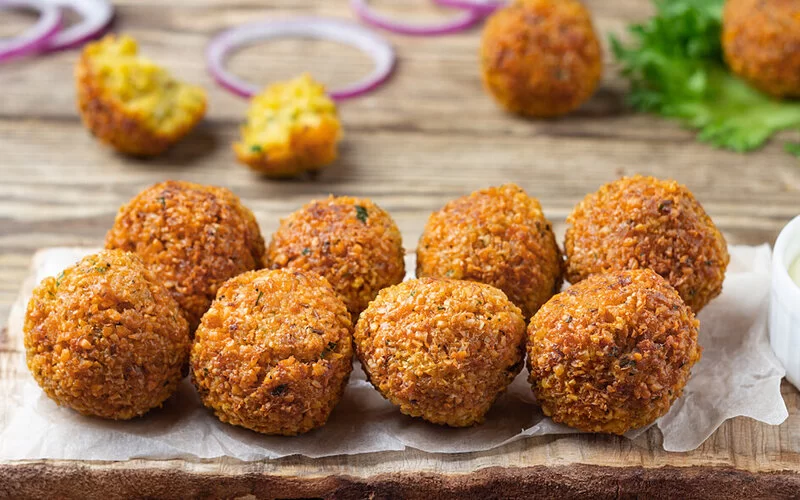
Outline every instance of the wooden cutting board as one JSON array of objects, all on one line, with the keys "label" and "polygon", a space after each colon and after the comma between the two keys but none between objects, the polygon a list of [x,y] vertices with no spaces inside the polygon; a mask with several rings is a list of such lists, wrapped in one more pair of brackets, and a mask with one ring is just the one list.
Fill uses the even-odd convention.
[{"label": "wooden cutting board", "polygon": [[[415,38],[387,35],[397,48],[400,63],[393,79],[379,91],[340,106],[346,132],[340,160],[317,178],[279,182],[263,180],[235,163],[231,149],[247,103],[220,90],[206,73],[202,54],[211,35],[223,28],[263,17],[308,14],[352,18],[346,0],[119,0],[116,31],[130,33],[140,40],[142,51],[186,79],[203,85],[210,91],[210,113],[202,127],[163,157],[145,162],[123,158],[98,145],[83,128],[75,110],[73,78],[74,51],[3,65],[0,77],[0,324],[4,324],[35,249],[46,246],[99,245],[119,206],[147,185],[170,178],[228,186],[256,213],[265,236],[276,229],[279,219],[309,200],[329,193],[371,197],[394,216],[412,249],[429,213],[453,198],[482,187],[514,181],[539,198],[561,236],[566,215],[586,193],[621,175],[637,173],[676,178],[690,187],[732,243],[772,243],[783,224],[800,212],[800,166],[776,141],[760,152],[744,155],[715,150],[694,141],[693,134],[659,118],[629,113],[623,105],[625,84],[610,63],[599,93],[577,113],[556,121],[528,121],[504,115],[482,91],[477,66],[478,29],[442,38]],[[503,496],[533,498],[557,497],[774,498],[800,496],[800,392],[783,383],[790,419],[774,428],[741,417],[727,422],[700,448],[690,453],[665,453],[656,429],[634,441],[606,436],[581,435],[534,438],[488,452],[459,455],[435,455],[414,451],[312,459],[299,457],[248,463],[228,459],[107,462],[54,461],[0,462],[0,497],[125,498],[135,496],[180,497],[494,498]],[[290,77],[307,70],[331,86],[355,79],[370,70],[369,60],[355,50],[325,43],[293,40],[244,50],[230,62],[235,71],[263,82]],[[628,22],[646,18],[652,11],[646,0],[589,0],[597,28],[601,33],[621,33]],[[6,423],[3,403],[21,353],[5,340],[0,333],[0,426]],[[375,0],[376,6],[410,18],[449,14],[431,9],[426,0]],[[31,18],[3,13],[2,37],[22,28]]]}]

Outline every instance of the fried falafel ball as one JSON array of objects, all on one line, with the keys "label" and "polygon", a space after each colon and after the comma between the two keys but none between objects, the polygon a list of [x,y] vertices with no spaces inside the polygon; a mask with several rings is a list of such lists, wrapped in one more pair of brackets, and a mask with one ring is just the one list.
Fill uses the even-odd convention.
[{"label": "fried falafel ball", "polygon": [[246,271],[264,268],[265,243],[253,213],[243,205],[238,197],[226,188],[208,186],[182,181],[168,181],[148,187],[120,209],[113,226],[106,236],[106,247],[120,249],[136,253],[157,275],[182,307],[193,333],[214,298],[219,286],[230,278]]},{"label": "fried falafel ball", "polygon": [[85,415],[120,420],[132,419],[158,407],[173,394],[182,378],[182,368],[187,362],[190,345],[188,325],[178,305],[154,273],[135,255],[117,250],[105,250],[85,258],[57,276],[44,279],[34,291],[27,309],[24,326],[24,342],[29,370],[48,397],[60,405],[69,407]]},{"label": "fried falafel ball", "polygon": [[268,177],[278,178],[295,176],[307,172],[316,172],[334,161],[338,154],[338,143],[342,135],[336,104],[327,96],[324,86],[316,82],[307,74],[290,81],[273,84],[253,98],[247,117],[247,123],[242,128],[242,141],[234,144],[233,148],[240,162]]},{"label": "fried falafel ball", "polygon": [[555,296],[534,316],[528,328],[528,366],[533,392],[544,413],[556,421],[587,432],[620,434],[650,424],[667,412],[674,401],[680,397],[694,363],[700,359],[702,350],[697,341],[699,322],[674,289],[660,276],[647,268],[592,276]]},{"label": "fried falafel ball", "polygon": [[315,273],[292,270],[263,270],[249,272],[233,278],[220,287],[217,297],[197,330],[191,354],[192,377],[204,405],[212,409],[221,421],[266,434],[295,435],[323,426],[342,395],[352,369],[352,323],[346,307],[326,280]]},{"label": "fried falafel ball", "polygon": [[537,118],[545,118],[563,115],[576,109],[594,94],[603,73],[602,52],[588,12],[578,0],[518,0],[494,13],[487,22],[483,32],[480,54],[483,81],[485,87],[501,106],[510,112]]},{"label": "fried falafel ball", "polygon": [[460,427],[481,423],[493,403],[521,370],[524,354],[525,322],[519,309],[498,289],[481,283],[437,278],[419,278],[382,290],[360,317],[354,335],[357,355],[368,378],[378,391],[405,414],[438,424]]},{"label": "fried falafel ball", "polygon": [[780,98],[785,97],[796,98],[800,97],[800,3],[796,0],[727,0],[723,14],[722,43],[725,59],[731,70],[764,92]]},{"label": "fried falafel ball", "polygon": [[273,236],[267,251],[267,259],[271,269],[284,268],[314,271],[327,279],[343,299],[355,322],[360,314],[375,297],[381,289],[401,282],[405,275],[404,251],[400,231],[391,216],[369,199],[331,196],[327,199],[313,201],[282,220],[278,229]]},{"label": "fried falafel ball", "polygon": [[207,105],[206,93],[202,88],[177,81],[164,69],[148,59],[138,56],[137,42],[129,36],[108,35],[99,41],[88,44],[84,49],[75,71],[79,111],[85,125],[98,139],[123,153],[135,156],[152,156],[160,154],[183,137],[198,124],[205,114]]},{"label": "fried falafel ball", "polygon": [[725,239],[688,188],[673,181],[640,176],[628,177],[605,185],[579,203],[567,220],[568,224],[565,239],[565,250],[567,258],[567,280],[574,284],[593,275],[616,270],[650,268],[663,277],[675,288],[686,303],[696,313],[721,292],[726,269],[730,259]]},{"label": "fried falafel ball", "polygon": [[540,203],[515,184],[506,185],[480,190],[450,202],[441,210],[432,214],[421,237],[417,251],[417,276],[444,277],[482,282],[499,288],[520,308],[527,319],[531,316],[562,286],[562,257],[549,221],[543,215]]}]

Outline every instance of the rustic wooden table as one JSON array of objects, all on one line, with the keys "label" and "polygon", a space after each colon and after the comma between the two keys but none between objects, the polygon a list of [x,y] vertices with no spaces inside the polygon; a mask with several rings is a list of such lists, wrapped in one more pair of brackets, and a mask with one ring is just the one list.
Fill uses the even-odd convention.
[{"label": "rustic wooden table", "polygon": [[[219,89],[206,73],[203,54],[210,36],[223,28],[259,18],[307,14],[353,18],[345,0],[120,0],[115,31],[131,33],[140,41],[143,52],[210,92],[210,114],[197,131],[163,157],[145,162],[124,158],[99,145],[82,126],[76,112],[72,68],[77,56],[74,51],[2,65],[0,82],[0,324],[4,324],[35,249],[59,245],[99,245],[119,205],[149,184],[171,178],[228,186],[256,213],[265,235],[276,229],[279,219],[312,198],[332,193],[371,197],[394,216],[406,238],[406,247],[413,248],[429,213],[448,200],[482,187],[514,181],[539,198],[561,235],[567,213],[588,192],[621,175],[639,173],[679,179],[693,190],[732,243],[772,243],[782,225],[800,211],[800,165],[776,143],[748,156],[719,151],[696,142],[692,134],[665,120],[630,113],[623,105],[625,85],[609,63],[601,89],[587,105],[567,118],[551,121],[527,121],[502,114],[482,91],[477,68],[478,29],[454,36],[422,39],[388,35],[397,48],[400,63],[393,79],[377,92],[340,106],[346,132],[340,160],[315,179],[275,182],[262,179],[235,163],[230,147],[248,103]],[[783,426],[769,427],[744,418],[728,421],[698,450],[680,454],[663,452],[657,430],[636,440],[590,435],[534,438],[488,452],[459,455],[433,455],[415,451],[313,459],[299,457],[251,463],[222,459],[97,463],[54,461],[0,463],[0,497],[48,496],[87,497],[169,496],[360,497],[582,496],[731,497],[775,498],[800,496],[800,393],[784,382],[783,392],[790,414]],[[320,42],[289,40],[243,50],[230,63],[237,72],[265,82],[308,70],[331,86],[367,73],[370,61],[355,50]],[[645,0],[589,0],[600,33],[621,33],[626,23],[646,17],[652,10]],[[11,377],[25,376],[12,370],[22,354],[0,333],[0,401]],[[426,0],[405,0],[401,9],[388,0],[375,0],[376,6],[411,18],[447,14],[430,9]],[[20,15],[0,26],[0,37],[22,28],[31,19]]]}]

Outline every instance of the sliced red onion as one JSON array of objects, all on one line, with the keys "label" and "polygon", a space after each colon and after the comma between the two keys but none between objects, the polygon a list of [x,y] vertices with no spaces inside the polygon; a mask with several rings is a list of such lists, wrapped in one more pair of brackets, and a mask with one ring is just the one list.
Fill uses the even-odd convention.
[{"label": "sliced red onion", "polygon": [[18,36],[8,39],[0,40],[0,62],[22,56],[42,50],[57,33],[61,26],[63,17],[60,9],[51,3],[43,0],[0,0],[0,9],[21,8],[37,10],[40,14],[38,21],[24,32]]},{"label": "sliced red onion", "polygon": [[64,8],[69,8],[77,12],[81,18],[79,22],[72,26],[59,32],[46,46],[46,51],[55,51],[75,47],[104,34],[110,26],[114,16],[114,7],[108,0],[45,0],[45,2]]},{"label": "sliced red onion", "polygon": [[207,61],[210,73],[220,85],[233,93],[242,97],[250,98],[259,92],[261,88],[229,72],[225,67],[225,60],[228,55],[243,46],[262,41],[290,37],[313,38],[332,41],[356,47],[369,55],[375,63],[375,68],[367,77],[349,86],[328,92],[333,100],[343,100],[359,96],[376,88],[386,81],[391,74],[396,60],[393,48],[387,41],[364,27],[344,21],[332,19],[305,17],[282,20],[269,20],[247,24],[225,31],[212,40],[207,51]]},{"label": "sliced red onion", "polygon": [[444,7],[457,8],[459,9],[474,10],[485,16],[506,5],[506,2],[499,0],[433,0],[434,3]]},{"label": "sliced red onion", "polygon": [[365,22],[379,28],[395,33],[413,36],[430,36],[450,34],[460,32],[473,26],[485,16],[480,11],[473,9],[466,9],[459,13],[454,19],[442,22],[420,24],[394,20],[375,11],[369,6],[368,0],[351,0],[351,6],[359,17]]}]

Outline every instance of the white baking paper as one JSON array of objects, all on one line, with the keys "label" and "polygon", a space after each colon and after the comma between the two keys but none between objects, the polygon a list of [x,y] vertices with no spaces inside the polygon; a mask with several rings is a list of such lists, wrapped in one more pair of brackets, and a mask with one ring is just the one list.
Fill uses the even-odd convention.
[{"label": "white baking paper", "polygon": [[[243,460],[255,460],[299,454],[310,457],[402,450],[408,447],[430,452],[447,453],[482,451],[531,436],[577,432],[543,417],[531,395],[525,369],[493,407],[483,425],[462,429],[445,428],[403,415],[371,387],[357,363],[343,398],[325,427],[297,437],[269,437],[219,422],[210,411],[203,408],[188,378],[164,407],[132,421],[117,422],[85,417],[49,401],[29,374],[21,357],[12,379],[0,385],[10,392],[10,406],[0,411],[0,460],[38,459],[122,460],[136,458],[166,459],[175,458],[209,458],[227,456]],[[687,451],[696,448],[727,419],[742,415],[776,426],[789,416],[779,388],[784,371],[770,349],[766,328],[770,265],[770,248],[766,247],[731,247],[731,260],[722,294],[701,312],[700,344],[704,347],[703,359],[697,364],[683,396],[657,424],[663,435],[663,447],[669,451]],[[58,272],[93,250],[84,248],[54,248],[37,252],[31,273],[10,316],[9,343],[22,351],[21,328],[25,306],[33,287],[40,279]],[[414,270],[413,255],[409,255],[408,270]],[[629,433],[632,438],[642,431]]]}]

